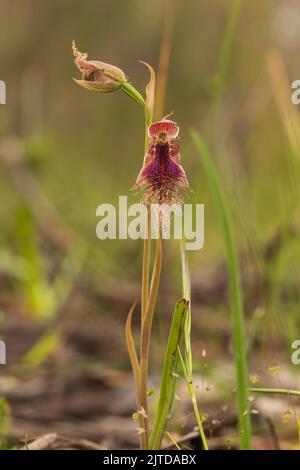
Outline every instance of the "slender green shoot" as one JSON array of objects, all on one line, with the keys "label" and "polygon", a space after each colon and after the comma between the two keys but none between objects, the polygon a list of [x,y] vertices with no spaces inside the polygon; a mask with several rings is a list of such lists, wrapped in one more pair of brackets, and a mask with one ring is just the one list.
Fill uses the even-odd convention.
[{"label": "slender green shoot", "polygon": [[235,364],[236,370],[237,400],[241,449],[246,450],[251,448],[251,423],[249,413],[247,413],[248,407],[248,396],[247,392],[248,382],[248,370],[245,339],[244,314],[244,310],[239,263],[234,240],[231,220],[228,208],[225,202],[218,176],[205,143],[201,138],[196,130],[192,130],[191,135],[203,165],[219,214],[225,245],[229,275],[231,299],[231,307]]},{"label": "slender green shoot", "polygon": [[195,391],[193,384],[190,378],[189,377],[188,369],[187,368],[179,346],[177,348],[180,361],[186,382],[188,390],[192,403],[199,431],[202,441],[204,449],[204,450],[208,450],[208,446],[203,428],[201,415],[200,415],[198,407],[197,402]]},{"label": "slender green shoot", "polygon": [[191,298],[190,277],[187,256],[184,248],[184,244],[182,240],[180,248],[181,248],[181,256],[182,278],[182,285],[183,295],[189,302],[187,310],[186,320],[184,326],[184,333],[185,351],[187,364],[187,368],[190,379],[192,379],[192,356],[190,336],[191,336]]},{"label": "slender green shoot", "polygon": [[166,433],[166,435],[171,441],[176,448],[177,450],[181,450],[178,444],[174,438],[170,433],[166,431],[165,435]]}]

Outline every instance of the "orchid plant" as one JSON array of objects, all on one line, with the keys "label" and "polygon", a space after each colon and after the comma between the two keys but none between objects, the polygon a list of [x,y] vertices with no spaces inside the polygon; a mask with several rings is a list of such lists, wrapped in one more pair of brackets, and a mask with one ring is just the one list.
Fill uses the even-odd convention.
[{"label": "orchid plant", "polygon": [[[180,151],[179,126],[167,117],[155,116],[155,72],[149,64],[143,62],[150,72],[150,80],[146,88],[146,98],[129,82],[124,72],[116,66],[93,60],[88,60],[88,55],[79,51],[73,42],[74,63],[82,75],[80,80],[74,79],[77,84],[88,90],[107,93],[121,90],[136,102],[144,107],[145,115],[145,145],[143,166],[132,189],[142,192],[141,202],[146,206],[148,215],[147,235],[144,239],[141,298],[140,337],[140,350],[138,354],[132,332],[131,323],[136,304],[132,306],[127,318],[125,331],[128,350],[135,380],[137,410],[134,416],[137,421],[141,449],[159,449],[166,434],[167,423],[172,408],[179,365],[181,366],[192,402],[204,450],[208,448],[202,424],[203,419],[199,412],[192,377],[192,359],[190,341],[191,319],[190,296],[190,281],[187,261],[183,243],[181,253],[183,280],[183,299],[176,303],[164,360],[159,396],[152,420],[148,403],[149,390],[148,385],[149,353],[153,318],[159,285],[162,262],[162,243],[160,235],[156,239],[154,263],[152,274],[150,272],[151,244],[151,215],[150,206],[155,203],[161,210],[158,226],[158,233],[163,227],[163,207],[175,204],[180,208],[187,193],[191,191],[185,172],[180,163]],[[153,122],[154,115],[157,121]]]}]

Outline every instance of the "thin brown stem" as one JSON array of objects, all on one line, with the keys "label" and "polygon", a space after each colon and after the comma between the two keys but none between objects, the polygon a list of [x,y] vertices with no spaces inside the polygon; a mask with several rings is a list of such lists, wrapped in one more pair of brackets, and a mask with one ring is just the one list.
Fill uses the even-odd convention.
[{"label": "thin brown stem", "polygon": [[140,398],[141,408],[140,412],[144,413],[145,419],[145,427],[146,445],[148,445],[148,391],[148,373],[149,353],[153,316],[156,301],[160,278],[162,261],[162,246],[161,239],[157,239],[156,244],[156,250],[155,259],[150,288],[149,297],[142,325],[141,347],[140,354]]},{"label": "thin brown stem", "polygon": [[[137,354],[132,333],[132,316],[136,305],[136,301],[131,308],[128,315],[126,323],[125,332],[127,346],[130,359],[134,375],[136,391],[136,396],[137,410],[139,411],[141,405],[140,394],[140,366],[138,360]],[[138,418],[140,430],[140,448],[146,448],[146,436],[143,430],[145,427],[145,417],[140,413],[138,413]]]},{"label": "thin brown stem", "polygon": [[143,254],[142,282],[141,299],[141,304],[142,322],[146,311],[148,301],[149,289],[149,279],[150,263],[151,241],[150,235],[151,225],[151,214],[149,208],[147,208],[148,213],[147,228],[147,236],[144,241]]},{"label": "thin brown stem", "polygon": [[[142,284],[141,295],[141,338],[143,338],[143,325],[147,307],[149,292],[150,263],[151,241],[150,235],[151,225],[151,211],[147,207],[148,215],[147,236],[144,241],[143,252]],[[141,399],[141,383],[139,383],[139,390],[137,394],[138,408],[139,415],[140,435],[140,445],[141,449],[147,449],[147,425],[146,418],[143,412],[145,409],[143,403]],[[141,348],[142,350],[142,343]]]},{"label": "thin brown stem", "polygon": [[[141,326],[140,359],[140,363],[145,356],[144,345],[146,318],[149,314],[149,310],[148,306],[150,301],[155,303],[159,279],[159,275],[154,298],[153,295],[153,283],[157,269],[157,262],[155,261],[154,271],[153,271],[151,284],[149,293],[150,263],[151,239],[151,215],[150,208],[147,206],[147,235],[144,241],[143,252],[142,284],[141,295]],[[148,364],[143,360],[143,374],[141,366],[140,371],[140,381],[138,397],[138,412],[143,424],[140,429],[141,435],[141,449],[147,449],[148,445],[148,425],[147,386],[147,376]],[[153,120],[153,116],[155,93],[155,74],[154,70],[149,64],[142,62],[148,69],[150,73],[150,79],[146,88],[145,117],[145,154],[147,153],[149,141],[148,129]],[[150,348],[148,344],[147,350]],[[151,326],[149,334],[151,333]],[[160,276],[160,267],[159,274]]]}]

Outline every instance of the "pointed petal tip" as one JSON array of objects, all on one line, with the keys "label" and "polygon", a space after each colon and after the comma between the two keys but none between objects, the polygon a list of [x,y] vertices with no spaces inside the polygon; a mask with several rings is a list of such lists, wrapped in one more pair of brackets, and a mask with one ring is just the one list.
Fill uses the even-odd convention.
[{"label": "pointed petal tip", "polygon": [[147,67],[151,67],[148,63],[142,60],[138,59],[138,62],[147,66]]},{"label": "pointed petal tip", "polygon": [[86,85],[86,81],[81,79],[77,79],[73,77],[72,78],[72,79],[74,82],[82,87],[86,88],[87,87]]},{"label": "pointed petal tip", "polygon": [[140,60],[138,60],[138,62],[146,66],[150,72],[152,78],[153,80],[155,76],[155,72],[153,67],[148,63],[144,61]]},{"label": "pointed petal tip", "polygon": [[170,110],[172,111],[170,112],[162,118],[162,122],[163,121],[169,120],[167,119],[172,116],[174,114],[174,110]]}]

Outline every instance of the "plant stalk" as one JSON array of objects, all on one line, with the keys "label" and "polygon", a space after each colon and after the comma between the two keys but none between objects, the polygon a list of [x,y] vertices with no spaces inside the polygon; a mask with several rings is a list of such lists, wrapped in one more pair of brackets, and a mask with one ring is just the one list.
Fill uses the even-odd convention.
[{"label": "plant stalk", "polygon": [[162,261],[162,243],[159,237],[156,242],[156,250],[155,259],[151,282],[147,306],[142,323],[140,354],[140,371],[141,375],[140,380],[140,399],[141,411],[145,417],[145,427],[146,443],[148,447],[148,430],[149,426],[148,411],[148,373],[149,353],[153,316],[156,299],[159,285]]},{"label": "plant stalk", "polygon": [[151,212],[147,206],[147,235],[144,240],[143,251],[143,259],[142,278],[141,301],[141,320],[143,321],[147,307],[149,291],[149,279],[150,263],[151,243],[151,239],[150,235],[151,231]]}]

